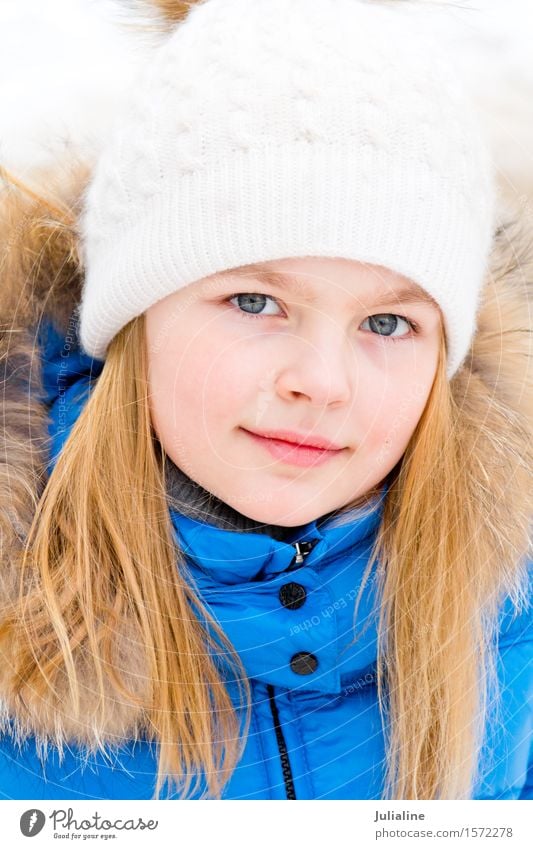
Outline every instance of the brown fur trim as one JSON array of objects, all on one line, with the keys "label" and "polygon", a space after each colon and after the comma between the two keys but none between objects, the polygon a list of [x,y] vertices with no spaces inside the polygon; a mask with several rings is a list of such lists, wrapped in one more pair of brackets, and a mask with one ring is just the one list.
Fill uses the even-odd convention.
[{"label": "brown fur trim", "polygon": [[169,24],[175,24],[183,20],[187,15],[192,7],[199,4],[203,0],[148,0]]},{"label": "brown fur trim", "polygon": [[533,297],[533,231],[525,218],[509,211],[507,221],[501,225],[495,236],[490,273],[484,291],[483,303],[479,313],[477,331],[474,337],[469,357],[465,364],[465,370],[477,373],[500,401],[521,414],[530,426],[533,421],[533,348],[531,314],[531,305]]},{"label": "brown fur trim", "polygon": [[14,592],[17,577],[10,568],[10,558],[26,537],[35,507],[45,482],[46,447],[48,442],[46,411],[38,396],[42,388],[35,334],[41,315],[51,313],[59,327],[64,327],[80,295],[81,274],[75,233],[76,211],[68,207],[69,194],[79,200],[86,171],[79,163],[54,178],[61,191],[54,192],[52,175],[35,175],[37,182],[48,182],[49,190],[46,200],[17,176],[0,169],[0,376],[3,387],[2,401],[3,409],[0,455],[0,585],[5,599]]},{"label": "brown fur trim", "polygon": [[53,313],[64,328],[81,292],[81,265],[77,227],[82,195],[91,168],[75,159],[52,173],[32,172],[30,184],[25,179],[0,167],[0,320],[2,328],[26,327],[37,322],[43,313]]}]

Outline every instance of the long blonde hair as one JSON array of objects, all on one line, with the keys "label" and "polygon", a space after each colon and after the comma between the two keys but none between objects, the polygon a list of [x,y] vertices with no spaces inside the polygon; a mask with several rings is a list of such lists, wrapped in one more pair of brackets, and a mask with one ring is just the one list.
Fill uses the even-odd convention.
[{"label": "long blonde hair", "polygon": [[[509,515],[508,535],[494,520],[498,496],[505,498],[503,476],[515,474],[526,484],[528,474],[520,453],[521,443],[503,447],[496,434],[506,432],[504,417],[508,411],[500,408],[488,391],[484,391],[485,409],[469,404],[468,378],[460,373],[450,384],[446,377],[445,343],[442,337],[438,367],[428,401],[387,494],[381,526],[365,571],[365,579],[356,603],[355,616],[362,590],[373,566],[377,564],[377,593],[381,601],[378,630],[378,696],[387,736],[387,762],[384,797],[399,799],[469,799],[481,777],[479,756],[488,720],[495,721],[500,707],[494,648],[502,599],[508,594],[518,610],[526,603],[526,575],[517,565],[517,539],[527,538],[527,517]],[[514,466],[508,464],[514,452]]]},{"label": "long blonde hair", "polygon": [[[51,705],[58,716],[67,717],[78,741],[93,740],[102,750],[115,739],[142,734],[159,744],[156,799],[166,784],[185,798],[197,794],[218,799],[243,752],[250,716],[250,688],[240,658],[195,591],[185,557],[174,534],[164,487],[164,455],[152,429],[148,400],[144,316],[137,317],[111,342],[103,369],[56,462],[39,502],[20,560],[19,596],[0,623],[0,648],[9,666],[14,696],[9,707],[20,717],[28,717],[28,696]],[[472,371],[446,381],[444,343],[442,339],[438,368],[428,402],[403,458],[394,471],[367,575],[377,562],[381,601],[378,642],[378,695],[388,744],[384,797],[409,799],[468,798],[476,777],[477,757],[494,678],[492,645],[502,593],[509,593],[518,607],[523,600],[516,566],[529,518],[508,515],[508,534],[493,519],[498,499],[505,500],[504,479],[514,474],[517,487],[529,483],[528,461],[518,456],[523,442],[503,446],[495,435],[504,431],[508,410],[495,402],[488,387],[476,386],[476,404],[470,403]],[[46,712],[33,720],[33,730],[61,743],[61,734]],[[228,670],[237,683],[245,716],[244,726],[226,685]],[[50,239],[43,237],[43,255]]]}]

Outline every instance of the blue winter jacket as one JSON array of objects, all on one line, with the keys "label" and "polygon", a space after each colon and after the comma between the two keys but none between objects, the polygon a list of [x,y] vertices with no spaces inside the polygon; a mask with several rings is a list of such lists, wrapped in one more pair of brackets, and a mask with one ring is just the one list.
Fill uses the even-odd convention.
[{"label": "blue winter jacket", "polygon": [[[365,586],[356,628],[364,634],[353,644],[353,606],[381,515],[382,500],[369,512],[355,511],[350,523],[335,527],[334,522],[318,528],[315,521],[297,529],[285,543],[262,534],[232,532],[171,512],[174,528],[188,559],[197,588],[239,653],[249,676],[253,698],[251,724],[243,756],[222,797],[226,799],[379,799],[382,795],[385,751],[376,687],[376,603],[374,579]],[[154,745],[142,740],[91,758],[71,746],[60,765],[57,751],[51,750],[43,766],[37,756],[35,741],[32,737],[19,749],[7,732],[0,739],[0,795],[7,799],[152,799],[157,759]],[[503,714],[498,722],[488,724],[482,758],[482,775],[474,799],[533,799],[533,612],[512,618],[510,605],[502,607],[498,668],[503,691]],[[86,400],[91,380],[96,380],[103,364],[70,347],[65,357],[65,340],[49,323],[40,329],[45,399],[50,411],[51,466]]]}]

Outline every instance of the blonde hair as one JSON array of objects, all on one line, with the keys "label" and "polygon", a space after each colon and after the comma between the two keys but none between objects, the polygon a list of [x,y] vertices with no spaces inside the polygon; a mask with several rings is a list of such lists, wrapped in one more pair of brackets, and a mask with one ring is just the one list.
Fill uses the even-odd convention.
[{"label": "blonde hair", "polygon": [[[103,751],[108,741],[101,729],[115,728],[116,737],[137,736],[139,729],[159,745],[156,799],[166,782],[185,798],[202,791],[202,796],[219,799],[242,754],[250,719],[250,686],[238,654],[199,598],[173,530],[164,487],[164,453],[154,435],[149,414],[144,318],[142,314],[123,329],[110,344],[104,368],[62,449],[40,499],[20,561],[20,593],[11,615],[5,614],[0,627],[0,646],[11,667],[13,708],[20,717],[27,716],[27,694],[47,699],[78,728],[80,741],[89,733]],[[384,798],[409,799],[468,798],[476,777],[477,757],[494,678],[492,646],[503,591],[521,604],[516,567],[518,539],[521,543],[526,521],[506,537],[491,519],[506,475],[515,474],[519,484],[529,479],[521,458],[509,469],[515,446],[502,446],[496,438],[509,411],[496,404],[488,388],[476,387],[477,405],[469,403],[472,373],[447,381],[445,343],[442,337],[438,367],[426,407],[400,463],[395,468],[385,502],[383,518],[365,574],[367,579],[376,562],[381,600],[378,634],[378,695],[387,741],[387,762]],[[228,670],[238,684],[245,712],[244,729],[226,685]],[[43,720],[40,732],[51,735],[50,724]],[[216,663],[222,652],[225,672]],[[203,615],[218,641],[201,621]],[[510,529],[518,517],[508,515]]]},{"label": "blonde hair", "polygon": [[[516,557],[512,541],[500,537],[492,522],[494,491],[484,486],[489,465],[498,465],[500,451],[489,435],[498,433],[498,417],[503,413],[487,405],[486,413],[493,421],[480,422],[468,408],[461,376],[456,379],[456,394],[446,376],[445,344],[442,339],[438,366],[429,399],[387,494],[382,520],[356,604],[356,616],[364,583],[377,563],[377,594],[381,601],[378,629],[378,696],[387,734],[387,765],[384,796],[396,799],[469,799],[480,777],[478,757],[487,720],[498,715],[498,689],[493,646],[502,594],[509,593],[518,607],[525,601],[513,567]],[[473,467],[473,457],[480,459],[479,447],[474,451],[476,439],[486,442],[487,470]],[[462,410],[456,403],[462,397]]]},{"label": "blonde hair", "polygon": [[[185,560],[173,538],[171,520],[165,499],[162,464],[157,458],[147,402],[146,363],[142,315],[112,341],[103,370],[58,459],[38,506],[21,565],[21,580],[29,587],[15,673],[19,679],[21,697],[26,687],[36,691],[57,687],[58,675],[68,682],[71,715],[84,724],[81,706],[97,729],[116,701],[140,706],[147,735],[160,743],[158,794],[165,774],[173,775],[177,785],[185,775],[185,794],[193,776],[197,779],[192,792],[198,792],[198,769],[204,770],[211,796],[220,794],[220,773],[234,768],[239,756],[239,729],[229,696],[209,652],[226,648],[233,657],[236,678],[247,686],[243,666],[225,635],[200,602],[189,580]],[[123,680],[121,652],[132,652],[140,658],[138,679]],[[220,645],[194,615],[194,606],[203,613],[220,639]],[[135,625],[133,633],[120,633],[124,617]]]}]

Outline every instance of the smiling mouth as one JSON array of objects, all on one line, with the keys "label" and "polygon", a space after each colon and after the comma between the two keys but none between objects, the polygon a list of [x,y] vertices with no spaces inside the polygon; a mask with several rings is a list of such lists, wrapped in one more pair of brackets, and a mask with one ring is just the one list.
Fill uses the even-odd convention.
[{"label": "smiling mouth", "polygon": [[339,448],[332,449],[293,442],[277,438],[264,436],[252,432],[242,428],[243,432],[247,434],[252,440],[276,459],[289,464],[304,467],[320,465],[342,454],[345,449]]}]

